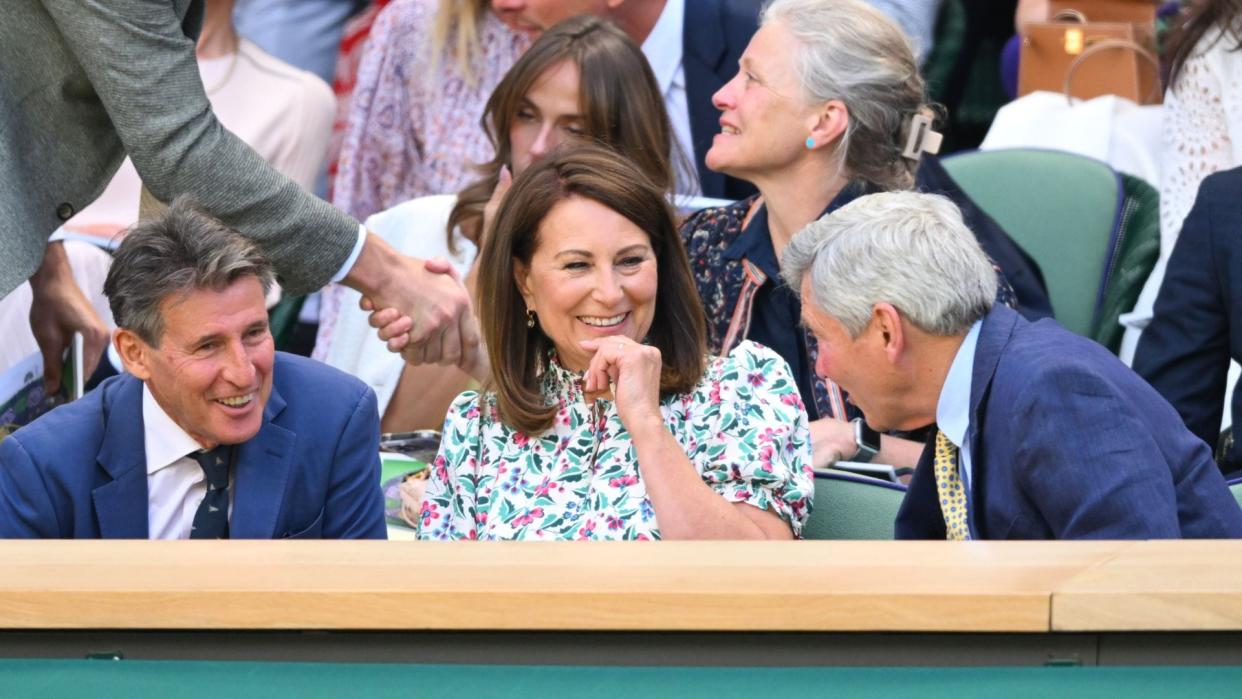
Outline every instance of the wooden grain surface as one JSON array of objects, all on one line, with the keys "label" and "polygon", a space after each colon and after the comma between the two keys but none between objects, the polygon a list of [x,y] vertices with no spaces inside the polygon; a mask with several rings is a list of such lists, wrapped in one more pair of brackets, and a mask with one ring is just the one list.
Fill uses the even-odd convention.
[{"label": "wooden grain surface", "polygon": [[1053,631],[1242,631],[1242,541],[1211,540],[1207,541],[1152,541],[1135,543],[1108,560],[1086,570],[1059,584],[1054,592],[1052,610]]},{"label": "wooden grain surface", "polygon": [[542,543],[318,542],[0,541],[0,629],[318,629],[824,631],[953,631],[1040,632],[1049,630],[1052,590],[1133,546],[1129,543],[973,542],[780,542]]}]

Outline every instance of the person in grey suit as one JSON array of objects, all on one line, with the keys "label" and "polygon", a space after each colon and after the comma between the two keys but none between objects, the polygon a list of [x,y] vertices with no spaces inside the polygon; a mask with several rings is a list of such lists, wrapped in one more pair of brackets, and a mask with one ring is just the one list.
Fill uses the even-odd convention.
[{"label": "person in grey suit", "polygon": [[0,166],[5,168],[0,191],[0,298],[29,278],[35,297],[30,321],[45,358],[45,381],[58,382],[60,357],[74,331],[84,332],[88,359],[97,358],[108,340],[106,330],[72,281],[61,244],[47,242],[51,232],[101,193],[125,155],[129,155],[151,195],[163,203],[188,192],[209,212],[257,243],[274,265],[284,289],[296,295],[338,280],[362,292],[376,308],[396,309],[381,336],[424,361],[456,362],[464,344],[475,345],[478,336],[464,288],[443,269],[402,255],[354,221],[270,168],[256,153],[216,122],[196,68],[195,42],[205,12],[203,0],[7,0],[0,25]]}]

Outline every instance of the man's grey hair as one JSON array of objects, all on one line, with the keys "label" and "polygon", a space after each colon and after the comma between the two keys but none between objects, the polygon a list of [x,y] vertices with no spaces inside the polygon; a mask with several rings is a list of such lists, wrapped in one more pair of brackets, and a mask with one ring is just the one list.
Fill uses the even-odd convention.
[{"label": "man's grey hair", "polygon": [[911,188],[917,163],[902,156],[913,115],[925,110],[925,88],[911,44],[899,26],[875,7],[861,0],[772,0],[763,10],[761,22],[764,26],[778,21],[798,42],[795,65],[805,98],[813,104],[841,99],[848,111],[849,123],[836,151],[844,173],[852,179],[861,180],[887,190]]},{"label": "man's grey hair", "polygon": [[991,309],[998,289],[997,271],[965,223],[957,206],[944,196],[911,192],[888,192],[861,197],[802,229],[793,238],[782,255],[782,278],[799,295],[809,273],[811,298],[802,298],[842,323],[851,337],[858,338],[869,322],[876,303],[889,302],[914,326],[930,334],[946,336],[964,333]]},{"label": "man's grey hair", "polygon": [[219,220],[204,212],[188,196],[180,196],[166,210],[131,227],[116,252],[104,284],[104,290],[117,326],[134,332],[149,345],[158,347],[163,329],[161,303],[172,294],[186,294],[202,289],[219,290],[246,276],[257,277],[265,294],[270,290],[274,277],[271,265],[254,244]]}]

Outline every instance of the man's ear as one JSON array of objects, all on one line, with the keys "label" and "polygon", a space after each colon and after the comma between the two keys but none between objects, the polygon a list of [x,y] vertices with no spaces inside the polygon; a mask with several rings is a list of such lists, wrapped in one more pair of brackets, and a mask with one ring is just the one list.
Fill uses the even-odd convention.
[{"label": "man's ear", "polygon": [[826,102],[815,111],[809,123],[809,142],[813,144],[812,149],[822,148],[833,144],[845,133],[849,124],[849,118],[848,109],[842,100],[834,99]]},{"label": "man's ear", "polygon": [[133,331],[119,327],[113,334],[113,343],[124,365],[126,371],[137,378],[144,381],[148,379],[151,375],[150,361],[152,348]]},{"label": "man's ear", "polygon": [[901,317],[899,311],[891,304],[882,302],[874,305],[871,322],[883,343],[883,350],[891,363],[897,363],[903,352],[906,339]]}]

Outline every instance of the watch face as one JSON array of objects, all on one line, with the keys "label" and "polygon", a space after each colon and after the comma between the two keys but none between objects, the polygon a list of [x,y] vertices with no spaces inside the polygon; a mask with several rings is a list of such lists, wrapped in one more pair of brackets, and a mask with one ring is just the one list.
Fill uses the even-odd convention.
[{"label": "watch face", "polygon": [[872,450],[878,452],[880,447],[880,433],[869,427],[865,420],[859,420],[858,425],[858,440],[861,446]]}]

